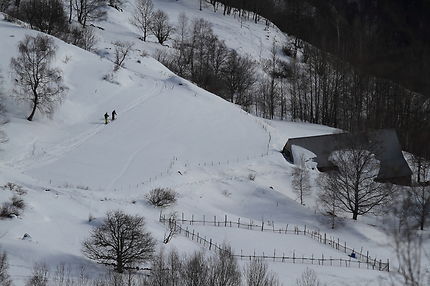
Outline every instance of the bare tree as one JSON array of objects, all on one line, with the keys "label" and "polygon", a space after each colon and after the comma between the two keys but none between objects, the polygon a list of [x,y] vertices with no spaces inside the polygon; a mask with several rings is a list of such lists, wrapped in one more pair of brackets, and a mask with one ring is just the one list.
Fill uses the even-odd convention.
[{"label": "bare tree", "polygon": [[132,17],[129,21],[140,30],[143,34],[143,41],[146,41],[147,35],[150,28],[152,22],[154,9],[152,0],[138,0]]},{"label": "bare tree", "polygon": [[293,169],[292,176],[292,183],[293,191],[297,196],[300,202],[300,204],[304,205],[304,201],[305,197],[308,197],[311,193],[311,188],[309,171],[307,170],[305,166],[299,166],[301,167],[296,167]]},{"label": "bare tree", "polygon": [[275,109],[278,103],[279,96],[278,83],[277,79],[279,76],[279,63],[280,61],[278,53],[278,49],[275,42],[273,42],[271,53],[271,58],[263,63],[263,68],[269,77],[267,94],[266,103],[268,107],[268,114],[270,119],[273,119],[275,115]]},{"label": "bare tree", "polygon": [[268,270],[268,264],[261,259],[254,259],[245,267],[244,272],[245,279],[246,285],[251,286],[279,286],[280,284],[278,277],[273,273]]},{"label": "bare tree", "polygon": [[32,110],[27,119],[32,122],[36,109],[43,113],[52,114],[57,104],[61,101],[66,89],[63,82],[60,70],[50,66],[52,61],[55,56],[56,48],[53,39],[47,36],[41,35],[34,37],[27,35],[18,45],[19,54],[17,58],[11,58],[11,67],[14,73],[17,94],[19,99],[23,99],[32,103]]},{"label": "bare tree", "polygon": [[238,55],[236,51],[231,50],[226,58],[225,66],[223,65],[222,73],[222,77],[225,88],[226,94],[231,102],[239,104],[243,106],[250,105],[249,92],[256,81],[255,72],[255,64],[250,58],[246,57],[242,57]]},{"label": "bare tree", "polygon": [[106,2],[103,0],[73,0],[73,5],[76,15],[78,22],[84,27],[86,27],[88,21],[92,21],[96,20],[101,19],[106,15],[106,11],[103,9],[106,5]]},{"label": "bare tree", "polygon": [[420,230],[424,230],[425,226],[427,225],[430,218],[430,161],[426,160],[426,159],[419,156],[412,156],[411,161],[412,168],[414,176],[412,183],[407,193],[408,197],[407,199],[411,205],[411,211],[410,215],[414,217],[420,229]]},{"label": "bare tree", "polygon": [[227,245],[223,245],[221,250],[218,251],[216,256],[212,258],[211,265],[209,269],[210,272],[209,277],[209,285],[214,286],[241,286],[241,274],[238,263],[233,255],[231,247]]},{"label": "bare tree", "polygon": [[354,220],[357,220],[359,215],[363,215],[376,210],[377,207],[383,205],[387,200],[391,192],[391,188],[389,185],[380,183],[375,181],[379,168],[379,163],[371,152],[367,151],[369,148],[360,144],[355,144],[351,142],[350,148],[343,150],[334,152],[329,158],[337,168],[338,171],[330,172],[322,187],[329,192],[335,193],[338,203],[338,208],[344,212],[351,213]]},{"label": "bare tree", "polygon": [[183,263],[181,258],[177,252],[176,250],[171,250],[168,254],[166,263],[168,271],[169,283],[170,281],[169,285],[173,286],[177,286],[181,285],[180,282],[181,274],[183,267],[182,268]]},{"label": "bare tree", "polygon": [[171,213],[169,216],[167,228],[167,230],[164,235],[163,243],[166,244],[176,235],[178,231],[177,224],[176,219],[177,221],[177,214],[175,213]]},{"label": "bare tree", "polygon": [[112,43],[114,46],[114,51],[115,55],[114,64],[115,64],[114,71],[117,71],[119,68],[124,66],[124,62],[132,49],[133,45],[133,43],[129,42],[116,41]]},{"label": "bare tree", "polygon": [[0,252],[0,286],[11,286],[12,284],[12,282],[8,273],[9,263],[8,265],[8,260],[6,252]]},{"label": "bare tree", "polygon": [[26,283],[26,286],[48,286],[49,280],[49,272],[46,264],[40,263],[36,263],[33,268],[33,272],[32,275]]},{"label": "bare tree", "polygon": [[163,248],[161,248],[158,253],[154,256],[151,262],[151,269],[150,284],[156,286],[164,286],[168,285],[169,280],[169,276],[167,274],[168,268]]},{"label": "bare tree", "polygon": [[106,214],[106,217],[102,224],[96,227],[91,233],[91,237],[83,242],[82,252],[89,258],[99,263],[114,266],[117,272],[122,273],[127,269],[133,268],[136,264],[144,262],[151,258],[154,251],[155,242],[150,233],[145,231],[144,226],[144,218],[139,216],[132,216],[119,211],[111,211]]},{"label": "bare tree", "polygon": [[[331,228],[334,229],[336,225],[336,219],[338,215],[338,206],[339,204],[336,192],[336,189],[322,187],[318,195],[318,205],[324,214],[330,217],[331,224]],[[329,175],[324,174],[319,179],[320,185],[325,186],[330,183],[324,181],[331,179]]]},{"label": "bare tree", "polygon": [[306,269],[302,274],[300,278],[296,280],[296,285],[299,286],[322,286],[322,285],[317,276],[314,270],[310,269],[311,268],[306,268]]},{"label": "bare tree", "polygon": [[187,64],[186,48],[189,36],[189,20],[185,13],[181,13],[178,17],[178,23],[175,29],[177,36],[174,40],[174,44],[173,45],[176,50],[176,55],[173,60],[175,65],[177,74],[184,77]]},{"label": "bare tree", "polygon": [[153,15],[152,24],[151,22],[150,29],[151,31],[161,45],[169,38],[171,34],[174,30],[174,28],[169,22],[168,15],[164,12],[160,10],[157,10]]},{"label": "bare tree", "polygon": [[414,226],[410,225],[408,221],[400,220],[395,222],[388,227],[388,234],[393,240],[393,246],[399,265],[397,273],[393,273],[391,284],[394,286],[420,286],[429,285],[430,279],[430,268],[428,264],[424,264],[425,258],[430,259],[430,252],[426,252],[426,249],[424,245],[425,237],[425,233],[414,230]]},{"label": "bare tree", "polygon": [[199,252],[196,252],[184,262],[182,273],[182,280],[184,285],[203,286],[208,285],[208,280],[209,266],[206,261],[203,253]]}]

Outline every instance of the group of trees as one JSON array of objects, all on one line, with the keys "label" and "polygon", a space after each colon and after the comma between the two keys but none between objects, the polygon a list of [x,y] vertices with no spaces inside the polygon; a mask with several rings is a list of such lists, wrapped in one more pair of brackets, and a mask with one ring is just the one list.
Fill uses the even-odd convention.
[{"label": "group of trees", "polygon": [[251,91],[256,81],[256,64],[250,57],[240,55],[234,50],[228,49],[224,43],[217,38],[213,31],[210,23],[203,19],[194,19],[191,23],[185,14],[180,14],[178,21],[178,25],[176,29],[176,37],[173,44],[174,52],[170,55],[161,59],[166,66],[179,75],[189,79],[201,87],[206,89],[219,95],[225,99],[249,109],[252,105],[254,95]]},{"label": "group of trees", "polygon": [[309,122],[327,125],[355,132],[368,129],[391,128],[397,129],[402,144],[405,149],[415,154],[428,158],[430,154],[430,147],[426,143],[430,129],[430,106],[426,97],[408,90],[392,81],[381,79],[364,74],[357,69],[339,59],[309,45],[304,44],[303,57],[300,62],[299,58],[284,67],[289,97],[288,105],[292,119],[297,119]]},{"label": "group of trees", "polygon": [[[429,78],[430,44],[426,31],[430,26],[427,15],[430,9],[424,0],[415,1],[397,0],[392,1],[376,0],[341,1],[283,0],[246,1],[236,0],[210,0],[214,8],[223,6],[224,14],[236,14],[243,18],[253,17],[258,22],[258,17],[253,15],[259,14],[269,19],[284,31],[291,35],[291,42],[285,50],[289,56],[297,59],[290,65],[281,62],[274,85],[260,85],[258,92],[262,99],[254,101],[261,106],[256,112],[259,116],[284,118],[286,108],[293,119],[328,125],[355,132],[369,128],[396,128],[399,132],[402,144],[406,150],[430,159],[430,148],[427,143],[430,130]],[[271,100],[263,100],[270,91],[276,110],[274,115],[270,106],[264,106]],[[296,58],[299,49],[303,51],[303,58]]]},{"label": "group of trees", "polygon": [[165,41],[169,39],[175,28],[169,23],[169,19],[167,14],[161,10],[154,11],[153,4],[151,0],[138,0],[136,4],[134,12],[132,17],[130,21],[133,25],[137,27],[142,34],[142,40],[146,41],[149,32],[151,32],[157,39],[160,44],[163,45]]},{"label": "group of trees", "polygon": [[[68,1],[69,15],[67,15],[64,1],[58,0],[24,0],[20,1],[4,0],[0,0],[0,11],[7,13],[8,17],[13,17],[29,24],[31,28],[57,37],[69,43],[90,51],[92,50],[97,40],[92,27],[88,26],[87,22],[103,18],[106,12],[105,10],[106,2],[99,0],[72,0]],[[79,26],[72,24],[73,19],[80,24]]]},{"label": "group of trees", "polygon": [[3,0],[0,6],[1,10],[11,16],[28,23],[32,29],[37,29],[43,32],[55,35],[62,35],[69,29],[68,25],[74,19],[85,28],[87,26],[89,21],[100,19],[104,17],[106,13],[105,9],[106,5],[106,2],[101,0],[68,0],[69,15],[67,15],[63,0],[23,0],[19,1]]}]

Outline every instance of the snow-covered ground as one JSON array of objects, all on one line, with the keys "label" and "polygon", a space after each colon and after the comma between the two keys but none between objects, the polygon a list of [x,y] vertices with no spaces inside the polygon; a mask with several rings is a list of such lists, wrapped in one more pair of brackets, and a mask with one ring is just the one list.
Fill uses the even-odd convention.
[{"label": "snow-covered ground", "polygon": [[[76,267],[83,265],[94,275],[104,269],[81,255],[81,243],[88,235],[92,225],[87,221],[90,215],[100,220],[108,210],[122,209],[129,213],[145,216],[148,228],[161,246],[165,228],[158,221],[160,211],[146,204],[144,196],[154,187],[170,187],[179,193],[178,203],[163,212],[175,212],[202,217],[224,216],[259,221],[273,221],[277,224],[304,226],[327,233],[331,237],[339,238],[355,249],[363,248],[379,259],[395,261],[386,236],[380,229],[377,220],[368,218],[355,222],[349,221],[334,231],[330,230],[325,218],[315,212],[313,197],[309,199],[306,207],[299,205],[291,189],[291,166],[279,152],[290,137],[332,133],[337,130],[323,126],[300,123],[269,121],[258,118],[176,76],[151,57],[141,57],[141,49],[152,55],[159,46],[151,36],[148,43],[140,42],[136,29],[128,23],[133,3],[127,3],[123,13],[110,7],[107,20],[97,24],[106,30],[100,31],[98,49],[107,51],[102,57],[56,40],[58,51],[55,64],[63,70],[65,82],[69,89],[67,98],[51,120],[37,115],[33,123],[25,120],[28,109],[7,99],[9,122],[1,127],[10,140],[0,146],[0,185],[13,182],[23,186],[27,192],[24,198],[27,206],[22,216],[9,220],[0,220],[0,247],[9,254],[12,276],[17,285],[23,285],[35,262],[46,262],[51,268],[63,261]],[[274,40],[281,41],[287,37],[275,28],[266,29],[263,23],[243,22],[242,26],[237,18],[216,13],[209,7],[200,12],[197,0],[155,0],[155,6],[167,12],[173,22],[183,10],[189,18],[202,17],[213,23],[214,32],[230,47],[257,58],[268,56]],[[196,230],[220,243],[227,240],[236,251],[272,252],[274,248],[287,254],[294,251],[297,255],[347,258],[347,255],[308,238],[266,233],[249,234],[247,230],[220,229],[212,227],[195,226]],[[313,268],[322,280],[330,285],[378,285],[378,279],[387,279],[387,273],[361,269],[279,263],[270,263],[270,267],[279,274],[284,285],[295,285],[295,280],[307,266]],[[3,21],[0,15],[0,38],[7,39],[0,41],[0,70],[6,78],[6,94],[10,94],[9,66],[10,58],[16,55],[18,42],[27,34],[34,35],[38,33]],[[115,74],[114,81],[107,81],[102,78],[112,72],[111,41],[120,39],[135,42],[135,49],[126,63],[126,67]],[[189,252],[203,247],[182,236],[175,236],[169,246]],[[116,109],[119,118],[107,125],[103,125],[103,114]],[[0,201],[6,200],[12,194],[0,190]],[[32,239],[21,240],[26,232]],[[250,181],[250,174],[255,175],[255,179]]]}]

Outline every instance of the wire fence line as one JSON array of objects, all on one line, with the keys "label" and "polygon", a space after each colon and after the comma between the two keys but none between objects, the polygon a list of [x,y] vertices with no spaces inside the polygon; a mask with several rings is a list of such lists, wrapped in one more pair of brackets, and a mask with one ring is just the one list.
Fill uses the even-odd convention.
[{"label": "wire fence line", "polygon": [[239,218],[235,221],[229,220],[226,214],[223,220],[218,220],[216,216],[207,221],[204,215],[202,220],[195,219],[193,214],[190,219],[185,219],[183,212],[180,218],[167,217],[161,213],[159,219],[161,223],[166,224],[174,225],[175,232],[184,234],[188,238],[206,246],[211,250],[222,250],[222,246],[214,242],[211,238],[207,239],[202,237],[193,230],[188,230],[188,226],[198,225],[239,229],[245,229],[253,231],[269,232],[281,234],[300,235],[309,237],[320,243],[331,247],[348,255],[350,259],[339,259],[320,257],[296,257],[294,251],[292,256],[276,256],[276,249],[272,255],[258,255],[243,254],[242,249],[240,254],[233,254],[233,256],[243,259],[270,259],[275,262],[289,262],[296,263],[351,267],[351,265],[359,268],[363,268],[390,272],[390,263],[388,259],[385,263],[380,259],[370,256],[368,250],[364,253],[362,247],[359,252],[355,249],[347,246],[347,242],[341,242],[339,238],[335,239],[325,233],[318,231],[309,229],[306,225],[301,228],[295,225],[291,226],[287,224],[283,227],[277,228],[274,222],[257,224],[253,220],[249,220],[249,223],[245,223]]}]

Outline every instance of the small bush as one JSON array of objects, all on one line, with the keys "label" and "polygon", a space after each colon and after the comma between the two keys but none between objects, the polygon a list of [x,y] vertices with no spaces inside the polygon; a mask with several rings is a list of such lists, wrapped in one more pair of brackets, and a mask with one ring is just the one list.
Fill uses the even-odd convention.
[{"label": "small bush", "polygon": [[154,206],[159,207],[164,207],[175,203],[177,199],[176,198],[177,195],[176,192],[168,188],[157,188],[152,190],[147,194],[146,198],[149,203]]},{"label": "small bush", "polygon": [[20,185],[13,183],[9,182],[2,187],[2,188],[9,191],[17,193],[19,195],[25,195],[27,193]]},{"label": "small bush", "polygon": [[13,206],[17,208],[17,209],[21,209],[21,210],[25,208],[25,204],[23,199],[15,195],[11,198],[12,207]]},{"label": "small bush", "polygon": [[5,202],[1,205],[0,210],[0,218],[11,218],[14,216],[19,216],[21,211],[10,202]]},{"label": "small bush", "polygon": [[299,286],[322,286],[321,282],[319,280],[315,271],[309,268],[306,268],[306,269],[302,274],[300,278],[296,280],[296,285]]},{"label": "small bush", "polygon": [[249,173],[248,178],[250,181],[254,181],[256,177],[256,174],[254,173]]}]

